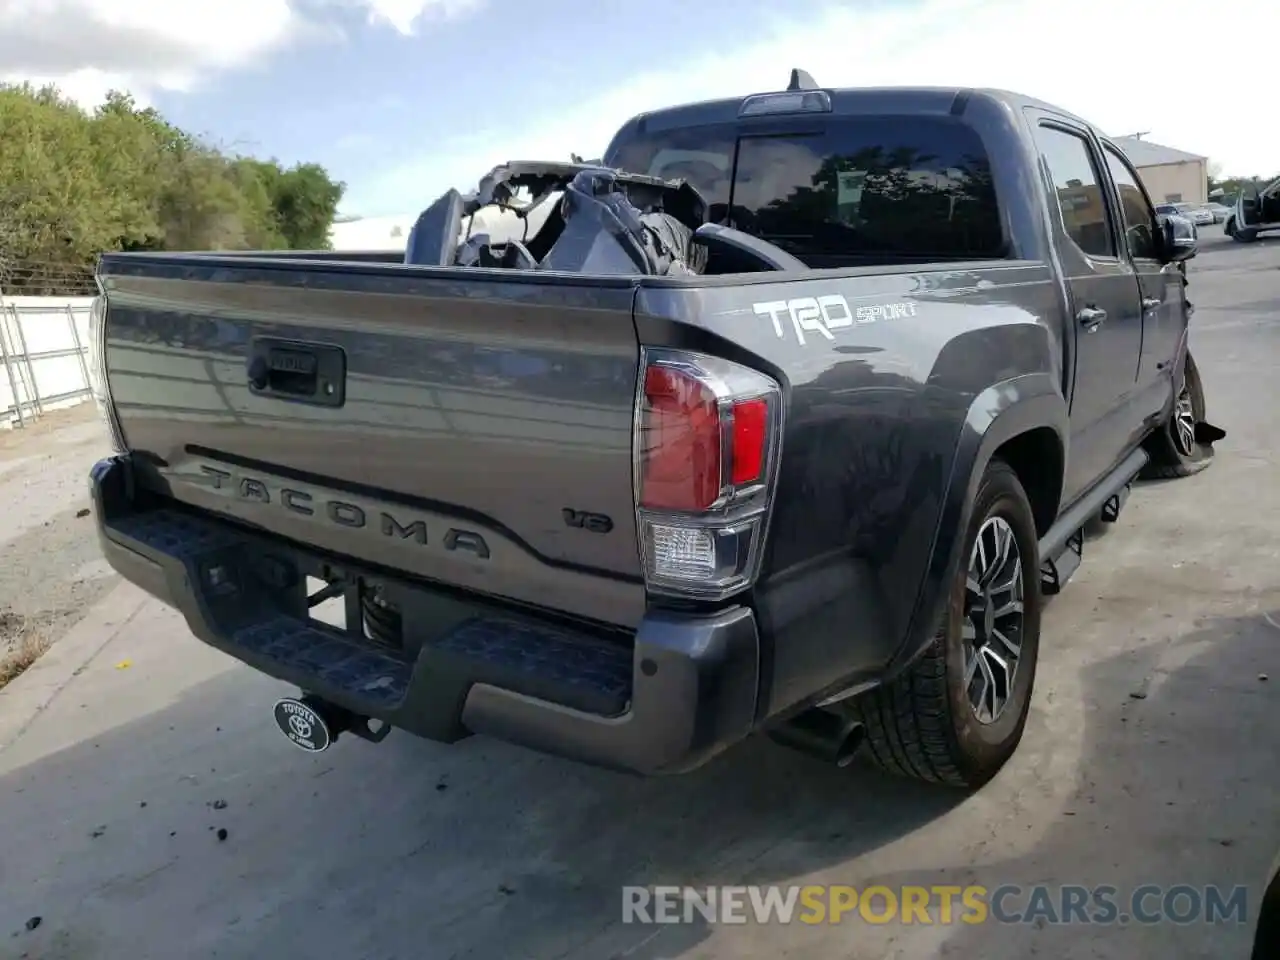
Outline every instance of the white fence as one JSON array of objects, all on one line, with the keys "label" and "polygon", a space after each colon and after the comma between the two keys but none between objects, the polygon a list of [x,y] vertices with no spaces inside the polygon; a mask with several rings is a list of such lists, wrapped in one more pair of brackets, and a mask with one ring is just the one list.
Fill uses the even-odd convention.
[{"label": "white fence", "polygon": [[76,404],[91,397],[87,362],[88,330],[93,297],[56,297],[6,296],[0,294],[0,427],[23,425],[42,412]]}]

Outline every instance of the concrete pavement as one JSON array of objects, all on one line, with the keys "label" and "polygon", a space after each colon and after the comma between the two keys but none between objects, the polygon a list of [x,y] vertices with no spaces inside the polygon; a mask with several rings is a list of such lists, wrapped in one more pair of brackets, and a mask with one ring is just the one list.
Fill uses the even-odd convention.
[{"label": "concrete pavement", "polygon": [[840,926],[631,926],[620,923],[623,884],[1017,883],[1250,885],[1255,895],[1280,844],[1277,706],[1280,698],[1280,494],[1275,450],[1276,362],[1280,357],[1280,243],[1211,244],[1193,266],[1194,348],[1207,384],[1210,417],[1230,431],[1213,467],[1193,479],[1137,488],[1117,526],[1089,542],[1081,573],[1047,611],[1035,708],[1021,749],[997,780],[970,797],[899,781],[866,770],[838,771],[764,742],[748,743],[692,776],[645,782],[569,764],[476,738],[448,748],[395,734],[379,747],[345,739],[326,755],[308,756],[291,747],[270,723],[270,706],[282,688],[193,641],[178,617],[122,587],[106,597],[59,665],[42,664],[0,697],[0,956],[48,960],[296,956],[420,960],[509,957],[567,960],[736,958],[1094,958],[1247,956],[1248,926],[870,925],[855,919]]}]

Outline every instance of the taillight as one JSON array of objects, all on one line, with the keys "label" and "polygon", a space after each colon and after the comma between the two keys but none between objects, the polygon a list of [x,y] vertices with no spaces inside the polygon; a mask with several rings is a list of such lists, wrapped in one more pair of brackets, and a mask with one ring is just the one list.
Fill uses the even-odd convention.
[{"label": "taillight", "polygon": [[647,586],[653,592],[717,600],[748,587],[757,574],[772,494],[781,421],[781,392],[777,381],[757,371],[720,358],[669,350],[643,350],[635,436],[637,514]]}]

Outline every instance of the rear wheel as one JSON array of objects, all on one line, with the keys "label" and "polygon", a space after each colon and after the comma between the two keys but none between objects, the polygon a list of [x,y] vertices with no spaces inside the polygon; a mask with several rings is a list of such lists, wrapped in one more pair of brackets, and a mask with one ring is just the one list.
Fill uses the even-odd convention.
[{"label": "rear wheel", "polygon": [[1175,400],[1173,411],[1165,423],[1152,434],[1146,445],[1150,460],[1141,473],[1142,479],[1169,479],[1189,476],[1206,469],[1214,454],[1212,445],[1199,443],[1196,439],[1196,425],[1205,419],[1206,406],[1203,385],[1193,355],[1187,354],[1183,383]]},{"label": "rear wheel", "polygon": [[1253,229],[1236,228],[1231,235],[1233,239],[1238,242],[1247,243],[1254,242],[1257,238],[1257,231]]},{"label": "rear wheel", "polygon": [[864,725],[869,757],[888,771],[927,781],[974,788],[988,781],[1012,755],[1023,734],[1034,684],[1040,632],[1040,596],[1038,540],[1030,504],[1014,470],[998,459],[987,467],[979,486],[965,542],[964,559],[952,585],[942,625],[928,649],[904,675],[858,699],[849,708]]}]

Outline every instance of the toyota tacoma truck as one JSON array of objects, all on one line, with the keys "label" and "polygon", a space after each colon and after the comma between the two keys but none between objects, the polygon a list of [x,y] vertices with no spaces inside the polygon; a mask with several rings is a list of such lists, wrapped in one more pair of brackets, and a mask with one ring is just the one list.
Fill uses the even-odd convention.
[{"label": "toyota tacoma truck", "polygon": [[1043,598],[1060,590],[1082,560],[1086,524],[1117,519],[1136,477],[1191,475],[1206,466],[1223,431],[1206,422],[1203,385],[1189,352],[1184,267],[1197,248],[1184,219],[1160,219],[1126,155],[1086,121],[1015,93],[972,89],[829,89],[796,70],[785,90],[657,110],[626,121],[597,164],[511,163],[494,168],[469,195],[450,190],[421,215],[403,253],[104,254],[99,265],[92,369],[117,452],[92,468],[91,488],[102,550],[117,572],[180,611],[197,638],[298,690],[270,705],[279,728],[300,748],[320,751],[345,732],[376,742],[394,727],[442,743],[482,734],[587,763],[643,774],[684,772],[757,733],[844,766],[860,751],[891,771],[967,788],[993,777],[1021,740],[1036,676]]}]

